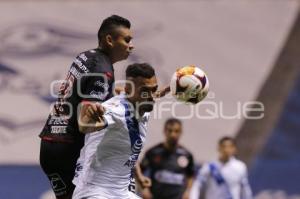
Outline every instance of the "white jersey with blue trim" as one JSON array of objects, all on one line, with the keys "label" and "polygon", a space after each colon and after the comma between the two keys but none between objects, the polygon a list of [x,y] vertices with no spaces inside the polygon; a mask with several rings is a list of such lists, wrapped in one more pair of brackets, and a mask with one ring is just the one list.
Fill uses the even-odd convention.
[{"label": "white jersey with blue trim", "polygon": [[83,164],[83,169],[79,179],[80,186],[76,187],[73,198],[80,198],[94,196],[92,197],[99,196],[99,198],[107,198],[111,199],[116,198],[132,198],[132,193],[129,193],[128,188],[133,168],[138,158],[146,138],[146,127],[149,117],[149,113],[145,113],[140,119],[135,119],[133,111],[130,107],[129,102],[125,99],[125,95],[120,95],[112,98],[102,104],[106,109],[106,113],[103,115],[107,123],[106,129],[90,134],[86,138],[86,142],[80,157],[79,159]]},{"label": "white jersey with blue trim", "polygon": [[247,171],[246,165],[242,161],[235,159],[237,158],[232,157],[228,162],[224,163],[217,161],[205,164],[203,166],[199,171],[196,179],[194,182],[191,193],[191,199],[197,199],[202,198],[199,196],[204,196],[205,199],[252,199],[252,192],[248,182]]}]

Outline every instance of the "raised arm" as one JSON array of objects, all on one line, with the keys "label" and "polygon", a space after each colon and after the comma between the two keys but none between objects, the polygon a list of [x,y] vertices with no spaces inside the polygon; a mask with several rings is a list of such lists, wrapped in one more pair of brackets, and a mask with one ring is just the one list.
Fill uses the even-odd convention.
[{"label": "raised arm", "polygon": [[156,92],[155,94],[155,98],[159,98],[163,97],[169,93],[170,91],[170,86],[168,86],[170,85],[166,86],[162,89]]}]

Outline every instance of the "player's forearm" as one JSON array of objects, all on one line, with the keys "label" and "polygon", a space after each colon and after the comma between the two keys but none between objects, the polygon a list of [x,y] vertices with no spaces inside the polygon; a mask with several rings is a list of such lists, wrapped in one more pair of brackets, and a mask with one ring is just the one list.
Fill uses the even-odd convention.
[{"label": "player's forearm", "polygon": [[248,182],[248,180],[249,179],[245,178],[242,184],[241,190],[241,194],[243,199],[252,199],[253,197],[251,188]]},{"label": "player's forearm", "polygon": [[187,179],[187,183],[185,191],[183,194],[182,199],[188,199],[190,198],[193,182],[193,177],[188,177]]},{"label": "player's forearm", "polygon": [[156,92],[154,96],[156,97],[154,98],[159,98],[163,97],[169,93],[170,91],[170,86],[169,85],[160,90]]},{"label": "player's forearm", "polygon": [[143,175],[140,167],[140,164],[137,162],[135,166],[135,173],[138,180],[140,180]]},{"label": "player's forearm", "polygon": [[96,131],[100,131],[100,130],[104,129],[105,125],[99,125],[95,123],[95,124],[90,123],[87,125],[79,125],[79,131],[84,134],[91,133]]},{"label": "player's forearm", "polygon": [[186,191],[190,192],[192,188],[193,184],[194,177],[193,179],[193,177],[189,177],[188,176],[187,181]]},{"label": "player's forearm", "polygon": [[136,177],[142,188],[148,188],[152,186],[152,184],[151,179],[146,176],[143,174],[139,163],[137,163],[135,167],[135,171]]},{"label": "player's forearm", "polygon": [[79,126],[79,131],[84,134],[86,134],[101,130],[104,128],[101,128],[97,127],[99,128],[91,127]]}]

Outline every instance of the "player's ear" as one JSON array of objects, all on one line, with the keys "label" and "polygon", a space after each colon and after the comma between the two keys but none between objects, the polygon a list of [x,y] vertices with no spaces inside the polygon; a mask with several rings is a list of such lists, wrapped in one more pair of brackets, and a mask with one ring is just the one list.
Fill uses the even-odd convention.
[{"label": "player's ear", "polygon": [[113,39],[111,35],[109,34],[107,35],[106,35],[105,39],[107,44],[109,47],[113,47]]},{"label": "player's ear", "polygon": [[238,154],[237,153],[237,149],[236,146],[234,146],[233,151],[234,155]]},{"label": "player's ear", "polygon": [[220,145],[218,145],[217,148],[218,152],[220,152],[221,154],[222,149]]},{"label": "player's ear", "polygon": [[132,95],[133,93],[132,94],[133,88],[133,84],[132,80],[128,79],[127,78],[125,86],[124,90],[125,88],[125,93],[128,95]]}]

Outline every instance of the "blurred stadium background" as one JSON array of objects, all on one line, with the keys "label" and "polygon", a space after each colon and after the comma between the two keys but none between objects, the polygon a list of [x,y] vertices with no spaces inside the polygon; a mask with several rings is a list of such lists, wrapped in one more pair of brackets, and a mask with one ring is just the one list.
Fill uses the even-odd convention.
[{"label": "blurred stadium background", "polygon": [[[209,111],[220,111],[233,118],[197,119],[184,119],[185,131],[182,144],[192,151],[197,161],[202,162],[216,158],[216,141],[222,136],[227,135],[236,136],[240,150],[239,157],[248,164],[250,180],[256,199],[300,199],[300,133],[300,76],[299,72],[300,56],[300,28],[299,1],[293,0],[236,1],[232,0],[192,1],[92,1],[33,1],[0,1],[0,190],[0,199],[49,199],[53,197],[47,180],[38,165],[39,149],[39,133],[49,112],[49,106],[53,99],[50,95],[50,83],[54,80],[63,79],[73,59],[79,52],[96,47],[97,40],[96,33],[102,20],[113,13],[129,18],[133,24],[135,51],[129,59],[116,65],[117,79],[122,79],[126,64],[138,61],[148,61],[156,67],[161,85],[166,85],[176,68],[188,64],[195,64],[206,71],[210,80],[211,92],[205,102],[215,102],[218,106],[217,110],[205,105],[200,107],[200,113],[209,116]],[[265,107],[265,117],[260,120],[249,120],[236,116],[239,104],[255,100],[262,102]],[[151,122],[146,149],[163,139],[162,126],[164,120],[153,117]],[[175,108],[177,115],[188,117],[190,107],[182,105]],[[171,117],[171,112],[163,111],[162,118]],[[159,102],[168,101],[176,102],[172,99],[164,99]]]}]

